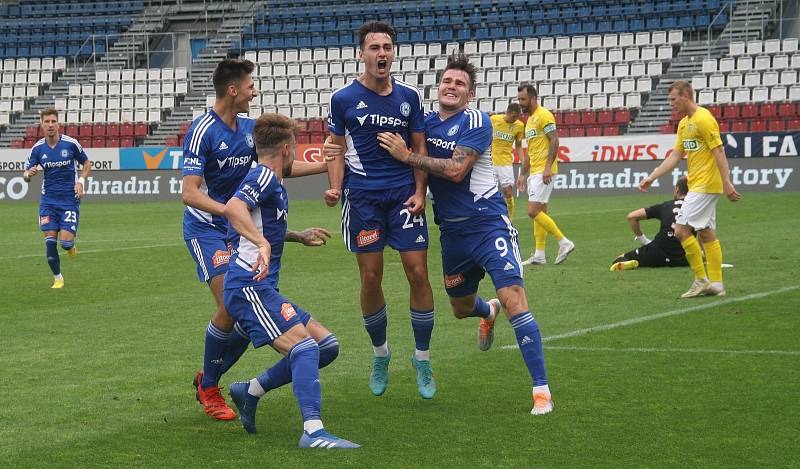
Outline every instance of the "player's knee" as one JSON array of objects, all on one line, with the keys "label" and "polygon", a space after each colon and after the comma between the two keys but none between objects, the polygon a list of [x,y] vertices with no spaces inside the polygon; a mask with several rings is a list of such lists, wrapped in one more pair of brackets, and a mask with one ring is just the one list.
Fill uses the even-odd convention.
[{"label": "player's knee", "polygon": [[418,265],[408,268],[407,274],[409,282],[413,288],[424,288],[428,287],[429,283],[428,279],[427,270],[424,265]]},{"label": "player's knee", "polygon": [[319,364],[319,368],[323,368],[333,362],[339,356],[339,344],[335,335],[331,333],[318,343],[320,353]]},{"label": "player's knee", "polygon": [[60,242],[61,248],[66,251],[67,251],[73,248],[75,243],[73,238],[72,240],[61,240]]},{"label": "player's knee", "polygon": [[380,288],[381,284],[381,274],[377,271],[370,270],[366,270],[361,272],[361,281],[362,287],[369,290],[373,289]]},{"label": "player's knee", "polygon": [[537,206],[533,205],[529,205],[527,210],[529,218],[534,218],[541,212],[541,208]]}]

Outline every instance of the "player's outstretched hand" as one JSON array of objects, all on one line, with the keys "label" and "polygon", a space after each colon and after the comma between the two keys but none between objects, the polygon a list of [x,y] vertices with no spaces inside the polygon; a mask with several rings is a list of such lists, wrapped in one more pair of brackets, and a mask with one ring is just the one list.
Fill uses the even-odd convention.
[{"label": "player's outstretched hand", "polygon": [[649,177],[642,180],[639,185],[639,191],[643,192],[647,192],[647,191],[651,186],[653,182]]},{"label": "player's outstretched hand", "polygon": [[396,159],[401,162],[406,163],[410,153],[404,139],[398,133],[382,132],[377,137],[381,147],[392,155]]},{"label": "player's outstretched hand", "polygon": [[324,194],[324,198],[325,202],[328,207],[334,207],[338,202],[340,198],[341,191],[336,189],[327,189]]},{"label": "player's outstretched hand", "polygon": [[336,157],[344,154],[344,147],[336,144],[332,143],[330,135],[325,141],[323,145],[323,156],[325,163],[333,161]]},{"label": "player's outstretched hand", "polygon": [[259,281],[265,278],[269,272],[269,264],[271,253],[271,247],[269,243],[266,243],[259,245],[259,252],[255,263],[252,270],[255,272],[253,279]]},{"label": "player's outstretched hand", "polygon": [[724,188],[725,196],[732,202],[738,202],[741,198],[741,194],[736,191],[735,187],[731,183],[727,183]]},{"label": "player's outstretched hand", "polygon": [[417,215],[423,212],[425,208],[425,195],[421,194],[415,193],[405,201],[404,206],[408,208],[409,212],[413,215]]},{"label": "player's outstretched hand", "polygon": [[318,227],[312,227],[304,230],[299,233],[303,245],[308,246],[320,246],[326,244],[327,240],[331,238],[331,233],[327,229]]}]

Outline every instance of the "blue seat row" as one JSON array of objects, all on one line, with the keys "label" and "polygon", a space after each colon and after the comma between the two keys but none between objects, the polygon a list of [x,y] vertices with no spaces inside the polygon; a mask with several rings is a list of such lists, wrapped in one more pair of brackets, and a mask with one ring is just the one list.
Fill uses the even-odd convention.
[{"label": "blue seat row", "polygon": [[142,11],[144,7],[144,0],[134,0],[132,1],[83,1],[68,3],[32,2],[28,4],[12,5],[0,4],[0,17],[9,18],[26,18],[48,16],[94,15],[113,14],[129,14]]}]

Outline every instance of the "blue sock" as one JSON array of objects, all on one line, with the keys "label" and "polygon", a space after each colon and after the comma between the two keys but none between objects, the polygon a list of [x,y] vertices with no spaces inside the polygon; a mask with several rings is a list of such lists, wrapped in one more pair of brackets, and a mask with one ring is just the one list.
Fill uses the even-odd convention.
[{"label": "blue sock", "polygon": [[60,260],[57,248],[57,242],[55,237],[45,237],[46,251],[46,255],[47,261],[54,275],[60,275]]},{"label": "blue sock", "polygon": [[203,370],[202,388],[217,386],[221,370],[223,366],[223,357],[226,350],[230,334],[230,332],[223,331],[209,321],[205,336],[205,344]]},{"label": "blue sock", "polygon": [[491,313],[491,306],[479,296],[476,295],[476,301],[473,310],[467,317],[475,317],[488,318]]},{"label": "blue sock", "polygon": [[[266,393],[267,392],[292,382],[292,373],[288,354],[265,372],[256,378]],[[323,368],[331,363],[338,357],[339,349],[339,344],[335,335],[331,333],[319,342],[319,369]]]},{"label": "blue sock", "polygon": [[234,324],[234,329],[230,334],[223,358],[223,363],[219,375],[220,377],[230,369],[246,351],[250,343],[250,338],[238,322]]},{"label": "blue sock", "polygon": [[292,375],[293,391],[297,400],[304,421],[313,420],[320,420],[321,398],[321,387],[319,379],[319,348],[316,342],[311,338],[307,338],[294,345],[287,355],[290,361]]},{"label": "blue sock", "polygon": [[75,240],[73,239],[71,240],[61,240],[61,247],[66,251],[70,250],[74,245],[75,244]]},{"label": "blue sock", "polygon": [[321,369],[333,362],[338,357],[339,351],[339,344],[335,335],[331,333],[320,341],[318,344],[320,350],[319,367]]},{"label": "blue sock", "polygon": [[424,351],[429,350],[430,341],[434,324],[434,311],[417,311],[412,309],[410,312],[411,319],[411,323],[414,335],[417,350]]},{"label": "blue sock", "polygon": [[363,317],[364,325],[371,339],[373,346],[378,347],[383,345],[387,342],[386,338],[387,332],[387,316],[386,305],[383,305],[379,310],[372,314]]},{"label": "blue sock", "polygon": [[544,361],[540,331],[537,323],[530,312],[524,312],[509,319],[514,330],[522,356],[532,378],[533,386],[538,386],[547,384],[547,380]]}]

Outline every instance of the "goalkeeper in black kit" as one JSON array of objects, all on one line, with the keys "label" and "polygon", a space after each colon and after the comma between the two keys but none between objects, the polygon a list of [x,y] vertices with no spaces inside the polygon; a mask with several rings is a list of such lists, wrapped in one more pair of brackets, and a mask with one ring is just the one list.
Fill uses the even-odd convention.
[{"label": "goalkeeper in black kit", "polygon": [[[640,208],[629,213],[627,218],[635,238],[642,246],[618,256],[613,262],[610,268],[611,271],[618,271],[635,269],[639,267],[658,267],[689,266],[680,242],[674,235],[675,221],[675,216],[678,212],[688,191],[687,178],[682,176],[677,182],[674,191],[674,199],[646,208]],[[652,241],[642,233],[639,222],[644,219],[660,219],[660,230]]]}]

